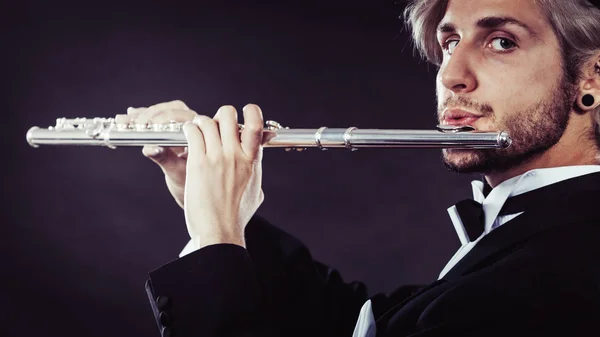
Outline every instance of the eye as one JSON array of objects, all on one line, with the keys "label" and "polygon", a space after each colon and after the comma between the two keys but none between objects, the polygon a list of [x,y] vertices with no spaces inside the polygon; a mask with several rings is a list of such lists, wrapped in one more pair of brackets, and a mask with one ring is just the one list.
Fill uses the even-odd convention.
[{"label": "eye", "polygon": [[460,41],[458,40],[446,40],[443,45],[443,49],[446,50],[449,55],[452,55],[454,51],[454,50],[458,45]]},{"label": "eye", "polygon": [[490,47],[498,51],[505,52],[510,50],[516,47],[516,43],[511,40],[507,38],[501,37],[497,37],[499,38],[494,38],[490,44],[488,44],[488,47]]}]

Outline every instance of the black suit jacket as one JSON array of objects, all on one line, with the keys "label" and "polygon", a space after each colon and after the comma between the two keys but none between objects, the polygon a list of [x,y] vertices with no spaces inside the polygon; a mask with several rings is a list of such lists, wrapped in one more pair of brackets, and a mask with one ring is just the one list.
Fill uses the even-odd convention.
[{"label": "black suit jacket", "polygon": [[246,336],[290,337],[297,336],[351,336],[361,307],[367,299],[371,298],[379,336],[600,336],[600,211],[600,172],[567,180],[512,198],[507,207],[515,206],[524,213],[485,236],[444,278],[424,287],[404,286],[389,294],[380,294],[369,297],[362,283],[346,283],[338,272],[314,260],[306,247],[298,240],[257,216],[246,226],[247,248],[226,244],[209,246],[174,261],[151,272],[146,288],[155,317],[163,335],[179,337]]}]

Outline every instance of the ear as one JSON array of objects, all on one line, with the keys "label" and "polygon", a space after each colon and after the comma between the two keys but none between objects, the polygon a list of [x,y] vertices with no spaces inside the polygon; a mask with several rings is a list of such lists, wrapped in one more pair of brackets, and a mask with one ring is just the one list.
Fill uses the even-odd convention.
[{"label": "ear", "polygon": [[579,93],[577,99],[577,106],[584,112],[588,112],[594,110],[600,106],[600,55],[591,62],[585,67],[582,78]]}]

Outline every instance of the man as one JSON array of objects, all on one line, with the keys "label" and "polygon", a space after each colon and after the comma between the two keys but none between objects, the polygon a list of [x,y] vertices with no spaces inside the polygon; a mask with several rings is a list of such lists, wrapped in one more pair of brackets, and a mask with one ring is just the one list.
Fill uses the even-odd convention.
[{"label": "man", "polygon": [[151,272],[146,287],[162,336],[498,336],[597,335],[600,309],[600,214],[594,210],[600,198],[599,131],[600,99],[600,11],[587,0],[413,0],[404,13],[418,48],[429,61],[439,66],[437,89],[440,123],[456,125],[471,125],[480,131],[507,130],[514,140],[509,150],[444,150],[444,164],[456,172],[482,172],[485,182],[473,182],[474,200],[464,200],[448,210],[463,245],[442,271],[438,281],[426,286],[403,286],[391,293],[368,296],[363,284],[345,284],[337,272],[314,260],[301,242],[254,215],[263,200],[261,185],[261,150],[262,113],[256,104],[244,107],[244,130],[239,138],[236,111],[230,106],[221,107],[214,118],[199,116],[179,101],[130,110],[128,116],[116,116],[123,121],[147,122],[188,121],[184,126],[189,150],[145,147],[143,152],[162,167],[169,189],[183,210],[191,240],[179,259]]}]

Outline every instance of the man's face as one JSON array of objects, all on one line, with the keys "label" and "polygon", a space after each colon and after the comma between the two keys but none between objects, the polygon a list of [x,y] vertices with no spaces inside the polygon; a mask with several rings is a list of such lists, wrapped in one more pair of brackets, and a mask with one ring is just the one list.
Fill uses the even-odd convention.
[{"label": "man's face", "polygon": [[507,131],[513,139],[513,144],[508,150],[443,150],[444,163],[451,169],[460,172],[501,172],[520,164],[547,150],[558,142],[565,130],[574,98],[574,86],[565,82],[559,43],[553,31],[537,4],[530,0],[450,0],[444,17],[438,26],[438,41],[444,50],[444,57],[437,78],[438,114],[441,124],[470,125],[479,131]]}]

